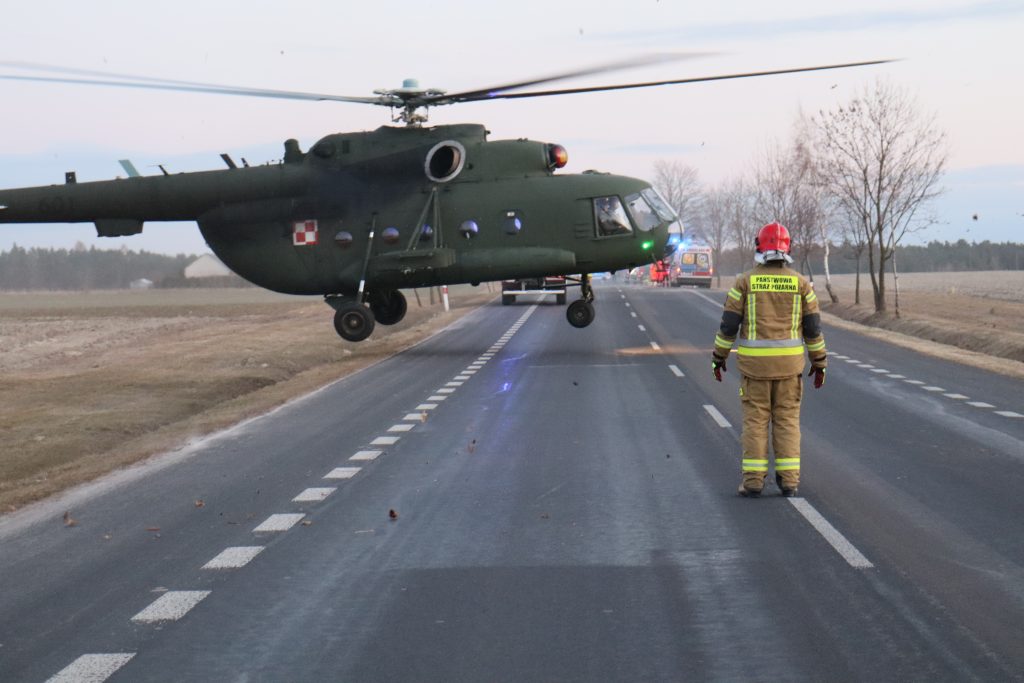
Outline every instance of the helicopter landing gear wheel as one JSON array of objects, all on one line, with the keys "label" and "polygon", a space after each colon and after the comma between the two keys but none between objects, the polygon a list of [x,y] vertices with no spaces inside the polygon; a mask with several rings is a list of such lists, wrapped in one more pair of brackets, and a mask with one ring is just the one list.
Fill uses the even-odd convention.
[{"label": "helicopter landing gear wheel", "polygon": [[582,328],[588,326],[593,320],[595,316],[595,311],[592,303],[584,299],[579,299],[568,305],[566,316],[569,323],[576,328]]},{"label": "helicopter landing gear wheel", "polygon": [[365,340],[372,332],[374,328],[374,318],[367,306],[354,302],[339,305],[335,313],[334,325],[338,334],[347,341],[357,342]]},{"label": "helicopter landing gear wheel", "polygon": [[403,319],[407,311],[407,300],[399,290],[382,290],[369,296],[369,306],[377,323],[384,325],[394,325]]}]

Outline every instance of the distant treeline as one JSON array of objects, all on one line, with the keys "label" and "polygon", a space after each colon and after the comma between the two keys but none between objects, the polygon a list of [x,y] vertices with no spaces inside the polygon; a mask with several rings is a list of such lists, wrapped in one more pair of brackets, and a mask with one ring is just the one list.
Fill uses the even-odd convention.
[{"label": "distant treeline", "polygon": [[[896,250],[897,269],[902,272],[943,272],[989,270],[1024,270],[1024,244],[1008,242],[998,243],[987,241],[970,243],[962,239],[954,243],[933,241],[925,245],[898,246]],[[854,273],[857,267],[856,252],[850,244],[832,246],[830,256],[830,270],[833,274]],[[740,272],[752,266],[752,254],[739,254],[734,248],[723,253],[720,266],[723,274]],[[811,267],[815,275],[823,273],[823,251],[820,246],[815,248],[810,258]],[[866,272],[867,264],[866,254],[862,254],[860,268],[862,273]],[[798,262],[794,267],[800,266],[800,254],[794,254]]]},{"label": "distant treeline", "polygon": [[161,287],[165,281],[181,280],[185,266],[194,260],[196,256],[182,254],[171,256],[141,251],[87,249],[80,245],[73,249],[49,249],[35,248],[27,249],[14,245],[10,251],[0,252],[0,290],[66,290],[127,289],[133,281],[147,279]]}]

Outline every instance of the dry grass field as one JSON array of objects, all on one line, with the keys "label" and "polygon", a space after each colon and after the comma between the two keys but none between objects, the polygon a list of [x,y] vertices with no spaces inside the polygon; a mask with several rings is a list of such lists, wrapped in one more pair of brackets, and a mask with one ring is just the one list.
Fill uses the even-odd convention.
[{"label": "dry grass field", "polygon": [[378,326],[370,342],[355,344],[342,341],[333,331],[331,310],[317,297],[286,297],[255,288],[233,289],[0,294],[0,478],[0,514],[63,489],[253,416],[405,348],[497,295],[483,286],[451,288],[452,311],[446,314],[438,301],[431,305],[428,290],[420,290],[421,307],[409,291],[409,312],[404,322],[392,327]]},{"label": "dry grass field", "polygon": [[[894,294],[890,273],[886,279],[888,314],[883,316],[874,314],[870,281],[863,274],[861,282],[861,306],[854,306],[854,275],[833,276],[833,287],[840,299],[840,305],[825,305],[825,310],[841,317],[912,336],[1015,361],[1024,361],[1024,271],[984,271],[979,272],[925,273],[908,273],[899,275],[901,318],[894,318]],[[826,301],[824,277],[815,278],[820,300]]]}]

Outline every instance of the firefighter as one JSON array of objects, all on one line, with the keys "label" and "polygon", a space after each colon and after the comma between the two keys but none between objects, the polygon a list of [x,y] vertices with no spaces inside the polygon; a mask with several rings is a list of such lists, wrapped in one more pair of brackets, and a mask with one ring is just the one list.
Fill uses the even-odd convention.
[{"label": "firefighter", "polygon": [[814,387],[819,389],[825,382],[827,356],[820,324],[819,304],[809,280],[789,267],[790,234],[780,223],[771,223],[761,228],[755,241],[755,268],[738,276],[727,295],[719,333],[715,338],[712,367],[715,379],[720,382],[732,345],[737,342],[738,367],[741,374],[740,394],[743,414],[742,452],[742,480],[738,493],[746,497],[758,497],[763,490],[769,467],[769,427],[775,462],[775,481],[784,496],[796,496],[800,479],[800,434],[799,415],[802,392],[803,353],[806,345]]}]

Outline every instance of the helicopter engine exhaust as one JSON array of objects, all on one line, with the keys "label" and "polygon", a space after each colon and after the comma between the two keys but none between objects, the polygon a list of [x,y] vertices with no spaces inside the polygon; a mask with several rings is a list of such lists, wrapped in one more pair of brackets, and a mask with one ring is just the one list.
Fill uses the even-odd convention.
[{"label": "helicopter engine exhaust", "polygon": [[433,182],[441,183],[450,181],[457,177],[465,165],[466,155],[465,147],[459,142],[454,140],[447,140],[438,143],[431,148],[425,158],[424,168],[427,178]]}]

